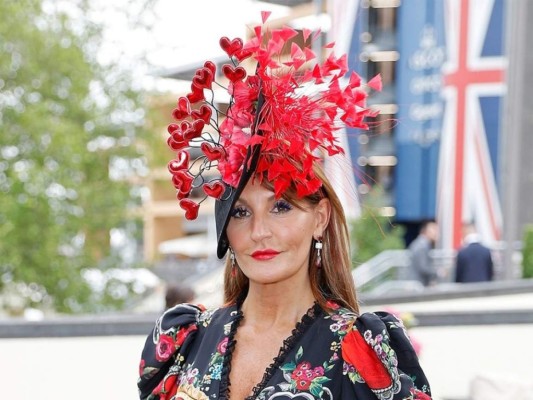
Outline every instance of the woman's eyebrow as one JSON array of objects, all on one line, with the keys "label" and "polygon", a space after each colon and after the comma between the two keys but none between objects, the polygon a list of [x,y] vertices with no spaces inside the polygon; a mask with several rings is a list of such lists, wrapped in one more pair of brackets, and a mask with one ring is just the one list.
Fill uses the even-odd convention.
[{"label": "woman's eyebrow", "polygon": [[248,206],[248,202],[244,199],[239,198],[235,203],[234,206],[245,205],[243,206]]},{"label": "woman's eyebrow", "polygon": [[[235,206],[241,205],[247,206],[249,207],[251,203],[244,198],[240,198],[235,202]],[[274,193],[272,193],[272,194],[267,197],[266,196],[266,201],[270,203],[276,200]]]}]

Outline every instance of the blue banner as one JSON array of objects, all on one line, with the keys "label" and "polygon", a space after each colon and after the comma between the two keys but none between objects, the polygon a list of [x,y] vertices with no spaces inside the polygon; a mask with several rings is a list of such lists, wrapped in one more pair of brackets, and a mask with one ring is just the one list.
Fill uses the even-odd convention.
[{"label": "blue banner", "polygon": [[446,57],[443,10],[443,0],[431,1],[403,1],[398,11],[398,23],[397,40],[400,57],[396,65],[396,83],[398,111],[397,117],[398,121],[395,132],[396,153],[398,161],[395,171],[395,196],[396,220],[402,222],[416,222],[436,217],[436,199],[438,160],[442,121],[444,112],[444,102],[441,95],[443,81],[441,69]]}]

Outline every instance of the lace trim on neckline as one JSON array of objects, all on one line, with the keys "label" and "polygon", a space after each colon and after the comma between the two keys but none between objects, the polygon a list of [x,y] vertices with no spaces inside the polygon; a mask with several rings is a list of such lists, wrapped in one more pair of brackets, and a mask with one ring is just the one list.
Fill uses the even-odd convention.
[{"label": "lace trim on neckline", "polygon": [[[243,400],[254,400],[264,389],[276,371],[284,361],[287,355],[294,347],[298,342],[301,337],[318,317],[322,315],[323,311],[319,304],[315,302],[302,317],[290,334],[283,342],[278,354],[273,360],[271,364],[266,369],[262,379],[252,390],[252,394]],[[241,309],[241,303],[237,305],[237,316],[233,322],[228,338],[228,344],[226,352],[226,356],[223,363],[221,393],[220,399],[225,400],[229,398],[230,392],[230,384],[229,376],[231,368],[231,360],[236,342],[235,335],[244,315]]]},{"label": "lace trim on neckline", "polygon": [[227,343],[225,355],[222,366],[220,386],[219,393],[219,400],[225,400],[229,399],[230,388],[230,384],[229,377],[231,369],[231,361],[236,342],[235,335],[244,315],[240,308],[240,303],[236,305],[237,311],[231,311],[236,313],[236,317],[232,322],[231,329],[228,336],[228,343]]}]

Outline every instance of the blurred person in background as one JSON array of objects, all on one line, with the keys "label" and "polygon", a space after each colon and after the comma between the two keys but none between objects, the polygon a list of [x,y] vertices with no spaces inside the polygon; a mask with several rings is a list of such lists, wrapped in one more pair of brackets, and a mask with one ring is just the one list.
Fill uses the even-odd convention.
[{"label": "blurred person in background", "polygon": [[[311,31],[303,30],[303,40],[293,41],[298,32],[287,27],[270,31],[259,25],[252,32],[256,33],[244,46],[241,39],[222,38],[219,42],[233,63],[222,66],[222,73],[229,82],[230,106],[222,123],[218,124],[219,111],[212,100],[216,65],[209,61],[197,71],[189,94],[179,99],[173,114],[180,123],[169,126],[169,145],[177,154],[169,166],[186,218],[195,219],[200,203],[188,197],[195,182],[205,195],[214,197],[219,259],[226,257],[224,280],[224,304],[219,308],[208,310],[193,304],[178,305],[166,311],[148,336],[142,353],[138,385],[141,399],[360,399],[430,399],[430,388],[402,322],[391,314],[384,312],[360,314],[351,269],[348,229],[342,205],[321,167],[322,159],[342,152],[334,135],[339,127],[337,114],[351,127],[366,128],[365,118],[374,115],[365,105],[366,92],[358,75],[352,74],[346,88],[340,88],[340,78],[347,72],[346,57],[337,58],[332,52],[325,62],[306,71],[299,68],[314,58]],[[250,57],[258,63],[254,75],[248,75],[239,62]],[[200,147],[204,155],[192,160],[189,147]],[[215,166],[219,170],[220,179],[202,174]],[[201,132],[208,123],[219,135]],[[375,87],[375,79],[367,84],[369,88]]]},{"label": "blurred person in background", "polygon": [[195,298],[195,293],[193,289],[188,286],[185,286],[177,284],[169,284],[166,289],[165,298],[165,310],[175,306],[175,305],[184,303],[188,303],[192,302]]},{"label": "blurred person in background", "polygon": [[481,243],[481,238],[473,224],[465,224],[463,227],[463,244],[457,253],[455,267],[455,281],[459,283],[484,282],[493,280],[494,272],[494,266],[490,249]]},{"label": "blurred person in background", "polygon": [[433,264],[430,253],[438,239],[438,224],[434,221],[426,221],[421,226],[418,236],[411,243],[408,248],[410,259],[410,264],[407,273],[407,279],[419,281],[425,286],[431,286],[435,284],[437,280],[437,272]]}]

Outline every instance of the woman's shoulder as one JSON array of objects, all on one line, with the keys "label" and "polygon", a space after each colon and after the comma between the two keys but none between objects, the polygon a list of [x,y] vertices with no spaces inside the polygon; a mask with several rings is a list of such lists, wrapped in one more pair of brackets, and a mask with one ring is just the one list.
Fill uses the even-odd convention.
[{"label": "woman's shoulder", "polygon": [[219,326],[227,324],[234,320],[238,316],[239,312],[236,305],[227,305],[211,308],[207,308],[201,304],[183,303],[168,309],[158,319],[154,328],[154,334],[162,334],[186,330],[193,331],[197,330],[202,331],[213,325]]},{"label": "woman's shoulder", "polygon": [[159,317],[147,338],[142,353],[139,371],[140,376],[138,382],[141,398],[147,397],[156,387],[167,373],[173,362],[185,356],[189,351],[193,343],[201,331],[216,322],[221,323],[226,319],[225,315],[231,316],[231,307],[223,307],[211,309],[207,309],[202,305],[183,303],[170,308]]},{"label": "woman's shoulder", "polygon": [[234,304],[218,306],[219,307],[212,307],[208,308],[201,304],[187,303],[180,303],[164,311],[160,318],[161,320],[165,320],[170,323],[177,322],[181,324],[185,321],[190,322],[194,320],[198,323],[209,323],[213,318],[220,317],[224,315],[230,315],[235,312],[237,312],[237,308]]},{"label": "woman's shoulder", "polygon": [[347,365],[348,377],[355,383],[365,382],[379,398],[386,398],[395,399],[407,394],[413,395],[412,399],[430,399],[430,391],[429,384],[419,362],[417,355],[402,321],[391,313],[385,312],[367,312],[356,317],[351,327],[343,338],[342,347],[342,358]]},{"label": "woman's shoulder", "polygon": [[174,306],[164,311],[158,319],[155,326],[158,327],[162,330],[166,330],[175,327],[179,327],[192,324],[197,324],[202,313],[207,312],[204,306],[200,304],[182,303]]},{"label": "woman's shoulder", "polygon": [[343,337],[350,332],[356,330],[367,337],[373,336],[381,338],[384,334],[388,339],[392,335],[394,340],[400,342],[404,339],[409,343],[409,337],[402,321],[394,315],[390,313],[381,311],[375,312],[367,312],[360,314],[348,308],[336,304],[328,301],[328,311],[323,313],[322,318],[323,323],[330,326],[331,330]]}]

